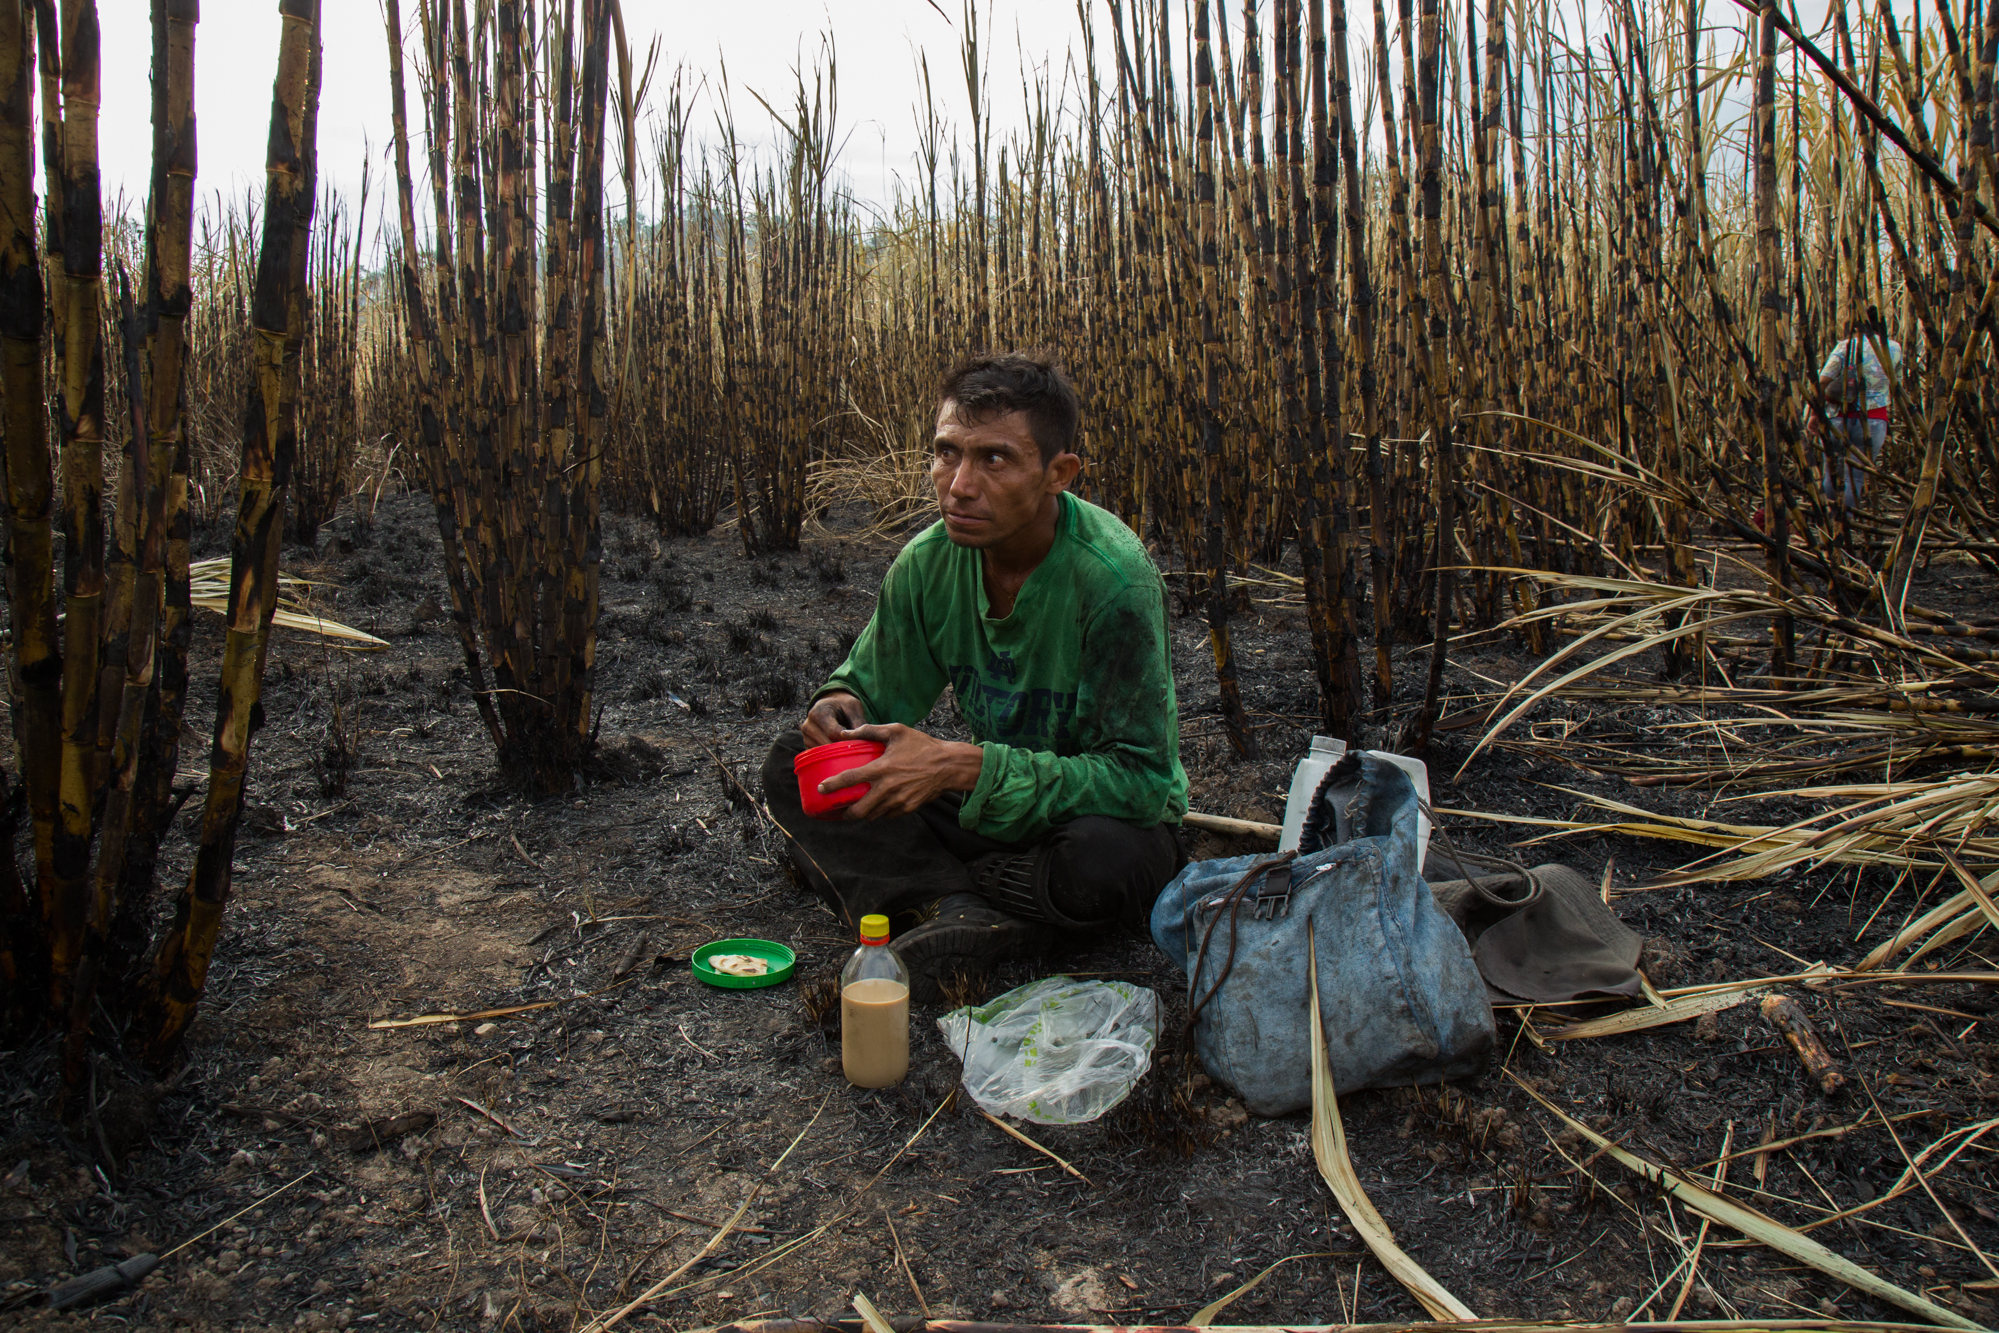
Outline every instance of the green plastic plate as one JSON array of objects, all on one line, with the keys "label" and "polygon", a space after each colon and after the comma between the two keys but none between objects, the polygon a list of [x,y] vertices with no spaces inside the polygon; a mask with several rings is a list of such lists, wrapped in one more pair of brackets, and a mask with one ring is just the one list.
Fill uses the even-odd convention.
[{"label": "green plastic plate", "polygon": [[[691,963],[693,973],[698,980],[715,987],[733,989],[761,988],[780,984],[793,976],[796,960],[794,951],[781,943],[757,938],[733,938],[715,941],[698,947],[693,953]],[[708,965],[708,958],[720,954],[743,954],[767,960],[771,970],[760,976],[737,976],[719,972]]]}]

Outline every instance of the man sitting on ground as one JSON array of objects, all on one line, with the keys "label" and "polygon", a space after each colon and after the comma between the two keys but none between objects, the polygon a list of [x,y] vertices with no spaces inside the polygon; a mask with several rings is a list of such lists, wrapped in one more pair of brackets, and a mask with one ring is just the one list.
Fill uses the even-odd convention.
[{"label": "man sitting on ground", "polygon": [[[1046,358],[1007,353],[961,363],[940,386],[931,471],[942,518],[905,545],[885,577],[873,615],[845,662],[818,691],[801,727],[776,741],[762,773],[770,812],[791,836],[799,873],[853,925],[865,914],[887,913],[903,927],[894,938],[919,998],[935,998],[939,982],[1062,938],[1087,939],[1120,921],[1140,922],[1183,860],[1174,830],[1186,808],[1162,579],[1138,539],[1116,516],[1067,492],[1082,467],[1075,449],[1081,404],[1061,368]],[[822,782],[822,792],[866,782],[871,789],[838,820],[816,821],[803,813],[792,761],[805,747],[853,738],[884,743],[880,759]],[[918,729],[948,685],[976,744],[945,741]]]}]

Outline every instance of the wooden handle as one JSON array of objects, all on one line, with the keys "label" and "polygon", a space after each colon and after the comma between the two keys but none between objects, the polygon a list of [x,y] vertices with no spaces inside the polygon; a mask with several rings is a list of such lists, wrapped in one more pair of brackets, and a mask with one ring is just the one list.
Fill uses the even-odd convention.
[{"label": "wooden handle", "polygon": [[1226,835],[1264,837],[1274,840],[1281,836],[1283,826],[1189,811],[1182,816],[1182,826]]}]

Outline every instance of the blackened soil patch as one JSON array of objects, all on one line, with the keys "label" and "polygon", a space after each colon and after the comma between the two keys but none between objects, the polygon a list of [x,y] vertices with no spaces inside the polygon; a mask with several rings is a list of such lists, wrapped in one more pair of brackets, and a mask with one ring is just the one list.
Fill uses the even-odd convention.
[{"label": "blackened soil patch", "polygon": [[[0,1270],[15,1324],[83,1324],[26,1304],[40,1284],[192,1236],[307,1171],[294,1189],[188,1249],[96,1318],[152,1328],[561,1328],[626,1301],[695,1254],[749,1192],[759,1191],[743,1228],[628,1326],[680,1328],[749,1316],[844,1313],[857,1289],[888,1311],[1027,1321],[1170,1323],[1286,1255],[1332,1253],[1285,1266],[1224,1316],[1233,1323],[1402,1320],[1420,1313],[1341,1221],[1313,1167],[1303,1118],[1260,1121],[1185,1066],[1180,980],[1146,939],[1124,937],[1056,963],[1154,986],[1168,1011],[1159,1062],[1136,1096],[1099,1124],[1032,1132],[1091,1179],[1087,1188],[973,1114],[939,1107],[956,1080],[929,1008],[917,1013],[912,1077],[887,1093],[847,1087],[823,1015],[823,982],[850,948],[830,914],[793,887],[778,837],[739,790],[862,626],[894,547],[835,523],[796,553],[745,560],[733,530],[673,541],[621,519],[607,524],[599,692],[605,750],[586,787],[531,801],[500,780],[469,700],[443,601],[427,504],[390,501],[365,541],[338,521],[286,567],[330,582],[323,608],[391,640],[389,652],[359,657],[284,633],[276,638],[231,911],[184,1072],[157,1087],[102,1059],[97,1124],[72,1133],[47,1116],[46,1051],[15,1052],[1,1073]],[[1354,1094],[1343,1108],[1359,1176],[1407,1249],[1481,1316],[1663,1318],[1682,1282],[1672,1274],[1699,1223],[1566,1133],[1496,1070],[1457,1087]],[[1865,1098],[1824,1099],[1749,1004],[1707,1023],[1539,1050],[1502,1014],[1508,1068],[1632,1151],[1708,1175],[1719,1152],[1858,1122]],[[1850,961],[1905,918],[1915,891],[1887,876],[1826,870],[1769,883],[1621,896],[1617,909],[1655,943],[1647,961],[1658,987],[1794,971],[1800,960]],[[1912,1153],[1999,1102],[1985,990],[1796,992],[1847,1070],[1871,1087]],[[1298,611],[1248,600],[1235,639],[1262,761],[1237,761],[1221,733],[1200,621],[1174,621],[1184,747],[1199,810],[1274,822],[1316,706]],[[1998,1316],[1982,1267],[1920,1189],[1812,1233],[1845,1255],[1982,1322]],[[1904,1170],[1893,1140],[1875,1127],[1729,1163],[1730,1190],[1795,1226],[1876,1200]],[[1711,1233],[1682,1316],[1906,1318],[1720,1230]],[[1580,788],[1679,813],[1702,813],[1712,796],[1683,789],[1637,791],[1557,763],[1488,754],[1450,781],[1475,732],[1449,732],[1436,765],[1440,806],[1571,816]],[[799,982],[767,991],[716,992],[692,981],[686,958],[704,940],[746,933],[783,940],[800,954]],[[1965,1234],[1988,1251],[1999,1245],[1999,1200],[1981,1147],[1932,1182]],[[1529,850],[1630,887],[1674,860],[1670,849],[1598,836]],[[1532,665],[1520,645],[1501,642],[1463,656],[1449,677],[1457,700]],[[369,1021],[553,1001],[518,1016],[372,1030]],[[198,636],[196,712],[212,708],[217,626],[206,618]],[[166,883],[186,874],[195,799],[167,851]],[[1492,825],[1462,824],[1453,835],[1476,850],[1505,850]],[[781,1174],[765,1169],[817,1117]],[[198,738],[183,753],[189,778],[202,779]],[[1252,849],[1197,838],[1198,856]]]}]

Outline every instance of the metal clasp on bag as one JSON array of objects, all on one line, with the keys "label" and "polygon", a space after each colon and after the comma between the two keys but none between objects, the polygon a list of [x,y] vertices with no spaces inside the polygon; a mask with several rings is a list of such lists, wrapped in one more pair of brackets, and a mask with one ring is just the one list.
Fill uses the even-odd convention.
[{"label": "metal clasp on bag", "polygon": [[1263,877],[1257,893],[1252,902],[1252,918],[1256,920],[1273,920],[1288,915],[1291,895],[1290,868],[1289,863],[1271,867]]}]

